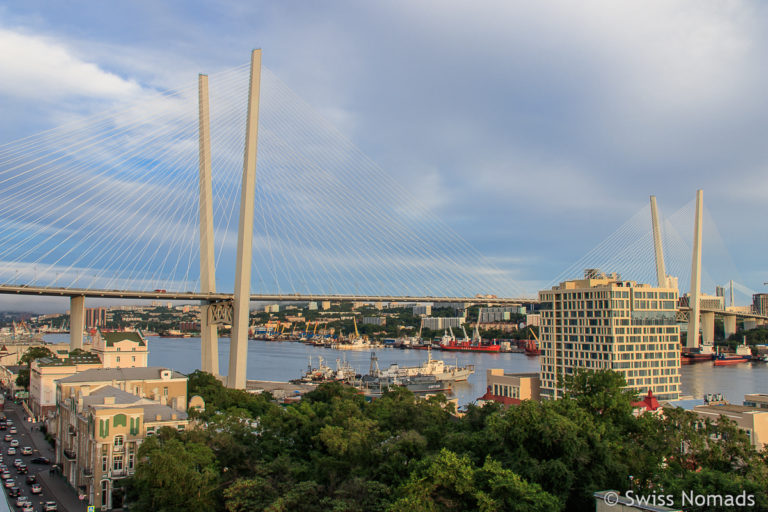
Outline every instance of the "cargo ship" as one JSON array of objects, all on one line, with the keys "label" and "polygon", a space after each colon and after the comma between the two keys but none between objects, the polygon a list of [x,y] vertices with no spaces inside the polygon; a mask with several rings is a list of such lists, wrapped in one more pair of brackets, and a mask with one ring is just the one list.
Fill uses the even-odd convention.
[{"label": "cargo ship", "polygon": [[712,361],[715,356],[712,345],[703,345],[698,348],[683,348],[681,354],[681,364],[685,365],[708,361]]},{"label": "cargo ship", "polygon": [[458,351],[481,352],[500,353],[500,345],[494,345],[474,344],[470,341],[459,341],[453,340],[447,344],[442,344],[439,349],[446,351]]},{"label": "cargo ship", "polygon": [[752,356],[750,348],[745,344],[744,344],[737,347],[735,354],[719,353],[714,356],[714,366],[722,366],[738,364],[750,361]]}]

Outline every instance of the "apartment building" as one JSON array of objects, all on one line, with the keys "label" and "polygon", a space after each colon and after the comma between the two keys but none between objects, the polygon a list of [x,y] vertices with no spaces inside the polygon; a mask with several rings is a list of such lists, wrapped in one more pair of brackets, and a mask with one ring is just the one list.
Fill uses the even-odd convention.
[{"label": "apartment building", "polygon": [[99,356],[105,368],[115,368],[146,367],[148,359],[148,349],[147,342],[139,332],[103,332],[98,329],[93,338],[91,351]]},{"label": "apartment building", "polygon": [[115,369],[107,368],[89,369],[58,380],[58,385],[67,396],[70,388],[96,389],[105,385],[109,385],[142,398],[147,398],[175,409],[186,410],[187,402],[187,377],[181,373],[162,367],[145,367],[141,368],[121,368]]},{"label": "apartment building", "polygon": [[163,427],[168,427],[183,431],[189,427],[187,412],[127,392],[111,385],[103,385],[94,388],[92,384],[74,385],[61,385],[57,387],[58,413],[50,429],[56,440],[56,462],[62,470],[63,477],[98,510],[108,510],[122,507],[123,496],[121,487],[115,485],[116,481],[132,475],[136,466],[138,449],[142,442]]},{"label": "apartment building", "polygon": [[612,369],[623,374],[629,387],[644,395],[650,390],[658,399],[673,400],[678,398],[680,393],[680,353],[679,328],[675,320],[678,291],[673,288],[662,288],[620,279],[617,275],[607,276],[593,271],[588,278],[563,282],[549,290],[540,291],[541,310],[540,361],[541,393],[543,397],[558,398],[562,395],[561,380],[583,369],[590,370]]},{"label": "apartment building", "polygon": [[99,357],[95,354],[88,352],[68,357],[59,358],[55,357],[45,357],[34,360],[30,365],[29,406],[35,416],[43,417],[56,409],[56,381],[90,369],[102,368],[102,363]]}]

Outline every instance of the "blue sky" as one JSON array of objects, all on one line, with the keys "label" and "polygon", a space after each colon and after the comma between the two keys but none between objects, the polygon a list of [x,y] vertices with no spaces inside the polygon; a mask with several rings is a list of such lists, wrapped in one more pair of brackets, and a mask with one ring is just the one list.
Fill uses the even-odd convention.
[{"label": "blue sky", "polygon": [[75,111],[96,112],[144,88],[173,88],[202,72],[212,73],[245,63],[251,48],[263,48],[265,65],[457,232],[489,258],[535,290],[585,254],[657,195],[663,212],[670,214],[693,199],[696,188],[704,188],[705,202],[744,285],[759,292],[768,278],[764,262],[768,241],[764,207],[768,191],[768,102],[764,93],[768,71],[768,7],[756,2],[551,2],[544,5],[527,2],[352,2],[70,2],[29,2],[0,4],[0,65],[5,79],[0,84],[0,144],[56,125]]}]

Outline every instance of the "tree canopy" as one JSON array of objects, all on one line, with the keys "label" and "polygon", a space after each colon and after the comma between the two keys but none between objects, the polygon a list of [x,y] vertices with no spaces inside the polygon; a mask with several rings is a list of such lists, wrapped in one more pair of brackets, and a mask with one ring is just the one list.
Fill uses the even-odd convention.
[{"label": "tree canopy", "polygon": [[266,395],[253,395],[225,388],[218,379],[201,371],[190,375],[189,395],[200,394],[206,401],[206,412],[197,415],[198,427],[182,433],[171,431],[146,440],[140,451],[138,466],[127,493],[130,508],[137,511],[206,509],[231,512],[274,511],[523,511],[594,510],[593,492],[609,489],[650,493],[662,489],[679,497],[683,490],[705,493],[750,493],[756,497],[756,511],[768,507],[766,454],[754,451],[748,437],[726,418],[706,423],[690,412],[671,408],[662,416],[647,414],[636,417],[631,407],[635,394],[624,389],[623,377],[614,372],[585,372],[565,381],[565,398],[555,401],[531,402],[507,409],[495,404],[471,407],[459,417],[443,396],[423,400],[403,389],[395,389],[370,403],[351,388],[337,383],[321,385],[295,405],[277,406]]}]

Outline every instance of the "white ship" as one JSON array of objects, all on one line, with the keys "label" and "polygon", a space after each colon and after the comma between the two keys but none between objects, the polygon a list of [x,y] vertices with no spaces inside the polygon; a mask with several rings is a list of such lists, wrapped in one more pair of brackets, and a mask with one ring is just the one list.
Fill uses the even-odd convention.
[{"label": "white ship", "polygon": [[466,381],[470,375],[474,373],[474,365],[469,365],[461,367],[447,364],[442,360],[436,360],[431,358],[431,348],[428,351],[428,359],[421,366],[406,367],[402,367],[396,363],[392,363],[386,370],[381,371],[380,376],[385,377],[400,378],[427,375],[433,376],[439,381]]}]

